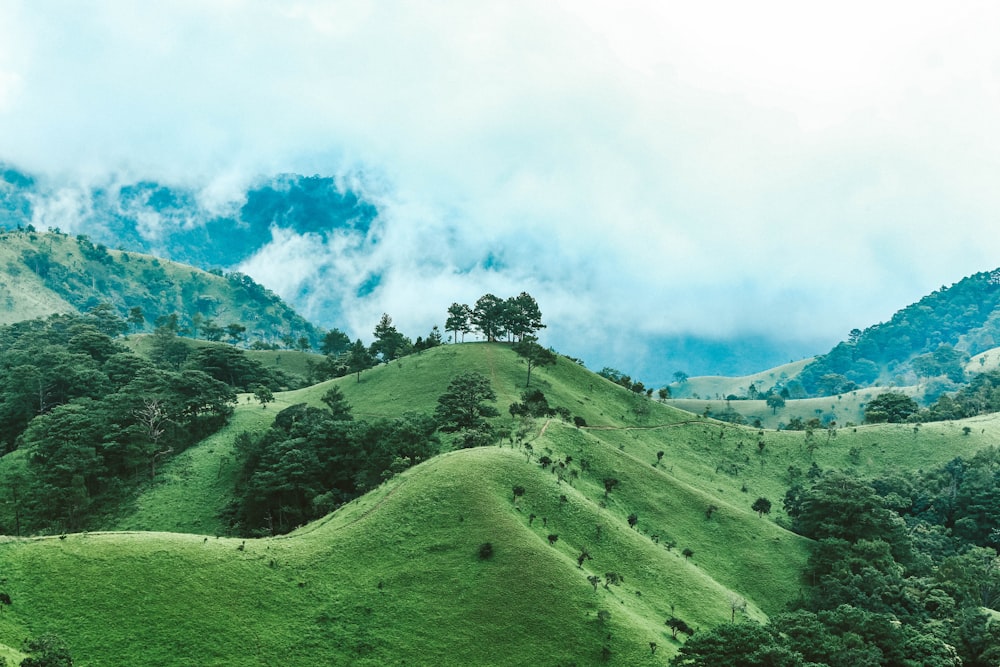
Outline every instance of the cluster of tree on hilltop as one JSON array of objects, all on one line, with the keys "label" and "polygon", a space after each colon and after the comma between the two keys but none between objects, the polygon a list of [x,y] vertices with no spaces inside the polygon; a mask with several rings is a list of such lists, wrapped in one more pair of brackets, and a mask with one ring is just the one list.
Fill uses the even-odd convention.
[{"label": "cluster of tree on hilltop", "polygon": [[471,308],[465,304],[454,303],[449,307],[445,330],[453,332],[453,341],[458,342],[460,333],[463,340],[466,333],[477,331],[488,341],[497,341],[505,337],[511,342],[536,333],[545,326],[541,321],[541,314],[535,299],[525,292],[521,292],[518,296],[502,299],[492,294],[487,294],[480,297]]},{"label": "cluster of tree on hilltop", "polygon": [[151,359],[130,352],[117,339],[127,325],[105,304],[83,315],[56,315],[0,327],[0,445],[5,453],[15,450],[25,453],[6,469],[5,487],[13,507],[12,525],[2,526],[4,532],[18,534],[31,531],[79,529],[89,526],[91,519],[127,497],[137,485],[155,477],[158,464],[219,428],[231,415],[238,391],[279,388],[286,380],[234,348],[219,345],[196,350],[176,341],[169,330],[158,332]]},{"label": "cluster of tree on hilltop", "polygon": [[1000,345],[1000,270],[972,275],[947,288],[943,287],[897,313],[887,322],[875,325],[864,330],[853,329],[847,341],[838,344],[828,353],[817,358],[802,370],[799,379],[808,395],[832,395],[870,384],[884,376],[905,378],[910,375],[915,378],[943,377],[955,382],[963,381],[962,362],[969,356]]},{"label": "cluster of tree on hilltop", "polygon": [[[354,374],[360,379],[361,372],[380,363],[385,363],[441,345],[444,341],[436,324],[426,337],[419,336],[414,340],[399,331],[388,314],[384,313],[373,331],[373,342],[366,346],[360,338],[352,343],[347,333],[335,328],[326,333],[319,348],[326,358],[314,366],[310,378],[314,382]],[[505,337],[517,343],[527,345],[526,356],[532,365],[545,356],[529,345],[535,341],[534,334],[545,327],[537,301],[529,293],[523,292],[517,296],[503,300],[489,293],[481,297],[473,308],[456,302],[449,308],[445,329],[453,332],[452,341],[459,342],[459,337],[477,330],[487,341],[495,341]]]},{"label": "cluster of tree on hilltop", "polygon": [[1000,664],[1000,629],[987,610],[1000,607],[1000,560],[996,550],[1000,543],[1000,495],[995,482],[1000,466],[1000,450],[991,447],[966,460],[959,458],[939,468],[916,475],[889,474],[860,480],[854,471],[814,471],[805,482],[791,487],[783,503],[794,530],[817,541],[805,572],[809,586],[791,611],[773,616],[765,626],[750,622],[733,623],[693,634],[671,664],[693,667],[743,667],[828,665],[832,667],[880,666],[985,667]]}]

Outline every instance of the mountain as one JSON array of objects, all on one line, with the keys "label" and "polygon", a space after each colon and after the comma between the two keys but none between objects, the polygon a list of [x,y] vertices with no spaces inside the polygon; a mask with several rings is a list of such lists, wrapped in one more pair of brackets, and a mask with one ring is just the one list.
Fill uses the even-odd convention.
[{"label": "mountain", "polygon": [[110,249],[82,235],[75,237],[60,233],[39,233],[26,230],[0,232],[0,325],[55,313],[86,312],[102,304],[109,304],[122,319],[141,313],[143,322],[134,321],[133,331],[151,331],[158,320],[176,315],[178,328],[192,334],[207,324],[222,327],[234,324],[244,327],[242,338],[273,344],[305,337],[313,347],[319,346],[320,331],[275,295],[244,274],[236,273],[208,272],[152,256]]},{"label": "mountain", "polygon": [[874,384],[912,385],[919,381],[938,380],[937,395],[967,379],[963,368],[969,359],[1000,344],[1000,269],[973,274],[950,286],[941,288],[895,313],[889,321],[851,332],[851,336],[804,368],[798,379],[808,395],[831,395]]},{"label": "mountain", "polygon": [[[259,281],[276,281],[267,285],[312,322],[329,328],[344,326],[346,308],[356,307],[382,286],[389,259],[379,250],[385,232],[378,218],[380,210],[351,179],[317,175],[283,174],[260,177],[225,197],[207,194],[212,189],[184,186],[134,178],[109,179],[90,185],[34,174],[0,162],[0,228],[58,229],[87,235],[95,244],[154,255],[209,270],[244,271]],[[834,337],[806,341],[758,335],[716,338],[696,334],[633,334],[628,350],[611,350],[606,342],[575,341],[574,350],[564,350],[601,366],[596,359],[606,359],[652,386],[664,386],[676,370],[694,375],[713,374],[743,375],[791,360],[812,356],[829,345]],[[496,269],[495,256],[458,257],[461,273],[477,267]],[[278,278],[266,268],[277,263],[290,265]],[[440,304],[442,321],[448,303]]]}]

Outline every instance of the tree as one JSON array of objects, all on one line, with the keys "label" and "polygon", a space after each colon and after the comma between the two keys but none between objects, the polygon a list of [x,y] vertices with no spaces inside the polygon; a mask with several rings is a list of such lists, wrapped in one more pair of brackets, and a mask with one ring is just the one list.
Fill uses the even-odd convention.
[{"label": "tree", "polygon": [[143,311],[140,306],[134,306],[129,311],[127,319],[127,323],[132,326],[134,330],[137,330],[145,324],[145,319]]},{"label": "tree", "polygon": [[47,634],[34,639],[27,639],[22,647],[22,651],[31,655],[20,663],[21,667],[72,667],[73,661],[65,642],[55,635]]},{"label": "tree", "polygon": [[373,355],[380,355],[382,360],[386,362],[391,361],[403,355],[408,344],[407,339],[393,326],[391,317],[384,312],[373,333],[375,339],[371,346],[370,351]]},{"label": "tree", "polygon": [[348,371],[357,374],[357,382],[360,382],[360,375],[362,371],[371,368],[374,362],[372,356],[359,338],[351,347],[347,363]]},{"label": "tree", "polygon": [[605,488],[605,498],[607,498],[609,493],[620,483],[618,479],[611,477],[605,477],[603,480],[603,484]]},{"label": "tree", "polygon": [[496,402],[496,395],[487,377],[477,372],[468,372],[456,376],[449,385],[445,393],[439,397],[435,417],[441,425],[441,430],[446,432],[463,431],[475,431],[487,424],[486,419],[500,415],[496,409],[485,402]]},{"label": "tree", "polygon": [[468,305],[456,303],[453,303],[448,309],[448,317],[445,324],[445,330],[453,332],[453,339],[455,343],[459,342],[458,337],[460,332],[462,335],[462,342],[464,342],[464,335],[471,331],[471,321],[472,311]]},{"label": "tree", "polygon": [[780,394],[770,393],[766,399],[766,405],[772,409],[772,414],[776,414],[776,410],[784,407],[786,403],[785,399]]},{"label": "tree", "polygon": [[630,513],[627,518],[627,521],[630,527],[634,529],[637,524],[638,518],[636,513]]},{"label": "tree", "polygon": [[760,497],[754,501],[751,508],[758,513],[759,517],[761,517],[765,514],[769,514],[772,506],[771,501],[764,497]]},{"label": "tree", "polygon": [[546,326],[541,322],[541,314],[537,303],[534,298],[526,292],[521,292],[518,296],[509,298],[505,303],[506,319],[505,326],[507,333],[517,340],[522,340],[526,337],[532,335]]},{"label": "tree", "polygon": [[237,343],[242,339],[246,331],[246,327],[240,323],[234,322],[226,325],[226,334],[229,338],[231,343],[235,345]]},{"label": "tree", "polygon": [[270,389],[263,385],[258,385],[254,392],[255,399],[261,404],[262,408],[266,408],[266,404],[274,401],[274,396]]},{"label": "tree", "polygon": [[907,395],[896,392],[885,392],[872,399],[865,408],[865,423],[898,423],[905,422],[907,418],[919,411],[919,407],[915,401]]},{"label": "tree", "polygon": [[678,384],[682,384],[686,383],[689,378],[688,374],[682,371],[676,371],[673,375],[674,379]]},{"label": "tree", "polygon": [[683,549],[682,554],[685,558],[685,559],[689,559],[694,556],[694,551],[690,548],[687,548]]},{"label": "tree", "polygon": [[351,345],[350,338],[341,330],[334,328],[325,334],[322,340],[320,349],[323,354],[330,356],[335,356],[347,352]]},{"label": "tree", "polygon": [[471,323],[480,331],[487,341],[496,341],[507,332],[504,327],[505,311],[505,302],[492,294],[486,294],[479,298],[473,308],[471,316]]},{"label": "tree", "polygon": [[543,347],[537,343],[537,339],[530,335],[526,334],[518,342],[513,344],[512,349],[527,362],[527,374],[526,387],[530,385],[531,373],[532,369],[542,366],[554,365],[557,359],[556,354],[550,350]]},{"label": "tree", "polygon": [[320,399],[328,408],[334,421],[349,421],[353,419],[351,412],[351,407],[343,393],[338,386],[331,386]]}]

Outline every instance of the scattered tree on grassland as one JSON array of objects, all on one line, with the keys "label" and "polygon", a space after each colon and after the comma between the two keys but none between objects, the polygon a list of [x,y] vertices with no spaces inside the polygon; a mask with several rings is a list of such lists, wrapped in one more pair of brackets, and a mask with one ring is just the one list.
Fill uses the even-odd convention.
[{"label": "scattered tree on grassland", "polygon": [[266,408],[266,404],[274,401],[274,394],[269,388],[263,385],[258,385],[254,392],[255,399],[260,403],[262,408]]},{"label": "scattered tree on grassland", "polygon": [[512,345],[512,349],[527,362],[527,370],[526,387],[530,386],[531,373],[534,368],[556,364],[557,358],[556,354],[551,350],[545,348],[538,343],[536,338],[530,334],[522,335],[520,340]]},{"label": "scattered tree on grassland", "polygon": [[756,511],[761,518],[765,514],[769,514],[772,506],[771,500],[763,497],[758,497],[751,506],[752,510]]},{"label": "scattered tree on grassland", "polygon": [[914,399],[901,393],[895,392],[885,392],[872,399],[865,407],[865,423],[896,423],[905,422],[907,418],[919,411],[919,407]]},{"label": "scattered tree on grassland", "polygon": [[359,338],[352,345],[349,351],[349,355],[347,361],[347,365],[349,372],[357,374],[357,382],[360,382],[360,376],[361,372],[370,368],[374,365],[374,360],[368,349],[367,349]]}]

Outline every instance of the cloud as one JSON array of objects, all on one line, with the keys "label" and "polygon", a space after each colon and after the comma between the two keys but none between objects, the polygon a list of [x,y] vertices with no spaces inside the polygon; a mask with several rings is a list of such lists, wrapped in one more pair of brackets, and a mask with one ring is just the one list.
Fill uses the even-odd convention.
[{"label": "cloud", "polygon": [[[527,2],[479,3],[315,2],[63,3],[58,12],[15,3],[0,8],[0,99],[0,142],[10,162],[68,178],[151,179],[198,188],[198,201],[207,211],[237,211],[249,182],[280,172],[335,175],[378,203],[380,216],[368,245],[342,247],[346,240],[278,232],[243,268],[283,295],[301,297],[311,316],[366,334],[385,311],[406,331],[429,329],[452,301],[472,301],[486,291],[535,294],[553,327],[545,333],[561,347],[586,338],[591,357],[635,335],[769,336],[832,341],[853,327],[871,325],[931,290],[997,264],[1000,238],[987,232],[998,209],[1000,74],[999,11],[987,2],[952,7],[916,2],[814,4],[794,2]],[[67,226],[83,204],[67,194],[44,213]],[[375,275],[378,285],[365,297],[357,290]]]}]

